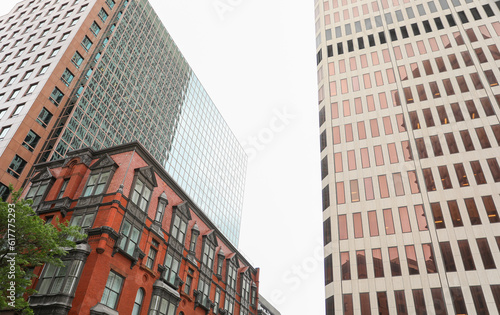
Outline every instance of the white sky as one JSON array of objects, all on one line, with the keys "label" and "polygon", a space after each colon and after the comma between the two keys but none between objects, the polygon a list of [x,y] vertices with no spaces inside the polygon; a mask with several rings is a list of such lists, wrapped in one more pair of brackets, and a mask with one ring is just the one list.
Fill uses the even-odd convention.
[{"label": "white sky", "polygon": [[[256,267],[260,267],[260,291],[283,315],[324,314],[324,295],[320,164],[315,61],[314,0],[300,1],[276,0],[149,0],[189,63],[241,143],[248,151],[250,158],[248,167],[240,244],[240,248]],[[18,1],[0,1],[0,16],[8,13]]]}]

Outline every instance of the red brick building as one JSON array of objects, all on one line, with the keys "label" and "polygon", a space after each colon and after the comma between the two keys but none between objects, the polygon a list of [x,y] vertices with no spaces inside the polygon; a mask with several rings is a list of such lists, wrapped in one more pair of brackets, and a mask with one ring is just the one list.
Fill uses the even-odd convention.
[{"label": "red brick building", "polygon": [[58,219],[82,227],[88,236],[87,240],[79,241],[77,247],[64,257],[65,267],[45,266],[34,271],[41,276],[32,285],[39,293],[30,297],[30,303],[36,314],[161,314],[165,315],[190,314],[257,314],[259,278],[259,269],[251,266],[248,262],[179,187],[149,153],[137,142],[98,151],[83,149],[71,152],[63,159],[38,165],[25,197],[33,199],[36,212],[48,222]]}]

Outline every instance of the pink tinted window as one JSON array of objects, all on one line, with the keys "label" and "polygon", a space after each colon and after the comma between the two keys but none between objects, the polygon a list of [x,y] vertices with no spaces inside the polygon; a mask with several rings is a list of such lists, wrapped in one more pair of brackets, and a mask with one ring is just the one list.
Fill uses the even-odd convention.
[{"label": "pink tinted window", "polygon": [[491,34],[490,33],[485,25],[481,25],[483,26],[479,26],[479,29],[481,34],[483,38],[483,39],[487,39],[491,38]]},{"label": "pink tinted window", "polygon": [[401,173],[394,173],[393,175],[393,179],[394,183],[396,196],[403,196],[404,194],[404,190]]},{"label": "pink tinted window", "polygon": [[406,130],[405,124],[403,116],[403,114],[397,114],[396,117],[397,125],[399,133],[400,132],[405,132]]},{"label": "pink tinted window", "polygon": [[398,159],[396,148],[396,147],[395,143],[389,143],[388,146],[389,156],[391,165],[399,162]]},{"label": "pink tinted window", "polygon": [[429,41],[431,48],[432,51],[436,51],[439,50],[439,49],[436,39],[432,37],[433,38],[429,38]]},{"label": "pink tinted window", "polygon": [[[372,249],[374,272],[376,278],[380,277],[384,277],[383,261],[382,258],[381,249]],[[380,300],[388,301],[387,300],[385,296],[385,292],[380,292],[377,294],[379,298],[383,293],[383,295]],[[388,310],[387,303],[386,301],[385,304],[385,310]],[[380,313],[383,314],[388,314],[388,312],[386,313]]]},{"label": "pink tinted window", "polygon": [[377,52],[373,52],[371,53],[372,61],[373,65],[377,65],[379,64],[379,60]]},{"label": "pink tinted window", "polygon": [[324,4],[324,11],[328,11],[329,9],[329,2],[326,1],[322,4]]},{"label": "pink tinted window", "polygon": [[372,3],[372,8],[374,12],[375,10],[375,12],[379,10],[378,5],[379,4],[375,1],[373,2]]},{"label": "pink tinted window", "polygon": [[417,41],[417,45],[420,55],[425,55],[427,52],[425,48],[424,42],[422,41]]},{"label": "pink tinted window", "polygon": [[361,213],[354,213],[353,216],[354,226],[354,230],[355,238],[362,238],[363,236],[362,221],[361,217]]},{"label": "pink tinted window", "polygon": [[419,231],[424,231],[428,230],[428,227],[426,217],[424,211],[423,205],[415,205],[414,210],[415,208],[415,213],[417,220]]},{"label": "pink tinted window", "polygon": [[415,171],[408,171],[408,176],[410,185],[411,193],[414,194],[419,193],[419,187]]},{"label": "pink tinted window", "polygon": [[469,91],[467,84],[465,80],[464,76],[457,76],[456,78],[460,88],[461,92],[464,93]]},{"label": "pink tinted window", "polygon": [[414,101],[411,89],[410,87],[405,87],[404,90],[405,98],[407,102],[407,103],[411,104],[409,103],[414,103]]},{"label": "pink tinted window", "polygon": [[354,150],[349,150],[348,152],[347,150],[348,162],[348,169],[350,170],[354,170],[356,169],[356,165],[355,152]]},{"label": "pink tinted window", "polygon": [[445,87],[445,90],[448,96],[449,95],[454,95],[455,93],[453,87],[453,86],[450,79],[445,79],[444,78],[443,83]]},{"label": "pink tinted window", "polygon": [[461,46],[459,45],[464,45],[464,42],[462,37],[460,33],[461,32],[454,32],[453,35],[457,44],[457,45]]},{"label": "pink tinted window", "polygon": [[384,126],[385,134],[388,135],[393,133],[393,131],[390,118],[389,116],[385,116],[384,118],[383,116],[383,122]]},{"label": "pink tinted window", "polygon": [[360,59],[362,68],[364,68],[368,67],[368,65],[367,58],[365,54],[364,54],[360,56]]},{"label": "pink tinted window", "polygon": [[357,69],[356,61],[355,57],[351,57],[350,59],[349,57],[350,69],[352,71]]},{"label": "pink tinted window", "polygon": [[359,11],[358,7],[354,7],[353,10],[353,15],[354,17],[358,17],[359,15]]},{"label": "pink tinted window", "polygon": [[331,23],[331,19],[329,14],[327,15],[325,15],[325,25],[330,25]]},{"label": "pink tinted window", "polygon": [[455,54],[452,54],[448,55],[448,58],[451,65],[452,69],[458,69],[460,66],[458,62],[457,58]]},{"label": "pink tinted window", "polygon": [[[340,22],[340,16],[339,12],[335,12],[334,15],[334,22],[336,23]],[[334,2],[334,6],[335,8],[335,4]]]},{"label": "pink tinted window", "polygon": [[425,263],[427,270],[428,273],[436,273],[437,271],[436,265],[431,244],[422,244],[422,245],[424,256]]},{"label": "pink tinted window", "polygon": [[412,57],[414,56],[414,52],[413,48],[411,44],[405,44],[405,46],[406,52],[408,57]]},{"label": "pink tinted window", "polygon": [[417,63],[414,63],[410,64],[411,71],[413,76],[413,78],[419,78],[421,75],[419,70],[418,65]]},{"label": "pink tinted window", "polygon": [[431,89],[431,92],[434,98],[439,98],[440,96],[440,92],[438,86],[436,82],[430,82],[429,85]]},{"label": "pink tinted window", "polygon": [[347,224],[346,215],[340,215],[338,216],[339,230],[339,238],[340,240],[344,240],[348,238],[347,228]]},{"label": "pink tinted window", "polygon": [[379,175],[378,178],[379,185],[381,198],[388,198],[389,196],[388,185],[386,175]]},{"label": "pink tinted window", "polygon": [[368,148],[361,148],[360,153],[361,151],[361,156],[362,166],[363,168],[367,168],[370,167],[370,163],[369,159]]},{"label": "pink tinted window", "polygon": [[410,232],[411,232],[411,227],[409,218],[408,211],[407,207],[399,207],[398,209],[399,213],[402,230],[403,233]]},{"label": "pink tinted window", "polygon": [[383,211],[385,227],[386,235],[396,234],[395,233],[394,225],[393,221],[392,210],[390,209],[384,209]]},{"label": "pink tinted window", "polygon": [[394,53],[395,55],[397,60],[401,60],[403,58],[401,50],[399,46],[395,46],[397,47],[394,47]]},{"label": "pink tinted window", "polygon": [[390,264],[391,268],[391,272],[392,276],[401,276],[401,271],[400,262],[399,258],[398,251],[397,247],[390,247],[388,248],[389,254]]},{"label": "pink tinted window", "polygon": [[385,92],[382,92],[380,93],[379,94],[380,108],[383,109],[387,108],[388,106],[387,102],[387,98]]},{"label": "pink tinted window", "polygon": [[383,80],[381,71],[377,71],[373,74],[375,74],[375,79],[377,87],[378,86],[382,86],[383,84]]},{"label": "pink tinted window", "polygon": [[370,122],[371,131],[372,137],[378,137],[380,135],[378,127],[377,119],[371,119]]},{"label": "pink tinted window", "polygon": [[369,13],[368,5],[367,4],[363,4],[362,6],[363,14],[366,15]]},{"label": "pink tinted window", "polygon": [[375,106],[374,99],[373,95],[369,95],[365,98],[367,99],[368,111],[375,111]]},{"label": "pink tinted window", "polygon": [[[407,262],[409,270],[409,274],[412,275],[419,274],[418,265],[417,259],[414,246],[412,245],[407,245],[406,244],[405,249],[407,260]],[[403,299],[404,301],[404,296]]]},{"label": "pink tinted window", "polygon": [[336,153],[334,154],[335,172],[341,172],[343,171],[342,158],[342,154],[340,153]]},{"label": "pink tinted window", "polygon": [[349,103],[349,100],[344,100],[343,103],[343,111],[344,117],[347,117],[351,115]]},{"label": "pink tinted window", "polygon": [[476,42],[478,40],[473,29],[468,29],[467,28],[466,33],[468,37],[471,42]]},{"label": "pink tinted window", "polygon": [[350,142],[354,140],[353,137],[353,135],[352,124],[346,124],[345,127],[346,138],[346,142]]},{"label": "pink tinted window", "polygon": [[405,66],[399,66],[398,68],[400,79],[404,81],[404,80],[408,80],[408,77]]},{"label": "pink tinted window", "polygon": [[341,252],[341,260],[342,280],[349,280],[351,279],[350,266],[349,252]]},{"label": "pink tinted window", "polygon": [[344,20],[349,20],[350,16],[349,17],[349,12],[346,8],[344,11],[343,9]]},{"label": "pink tinted window", "polygon": [[417,91],[418,96],[420,101],[424,101],[428,99],[426,93],[424,85],[420,84],[421,85],[416,85]]},{"label": "pink tinted window", "polygon": [[391,61],[389,51],[388,49],[383,49],[382,51],[384,62],[387,63]]},{"label": "pink tinted window", "polygon": [[376,211],[368,211],[368,215],[370,231],[370,236],[377,236],[379,235],[377,218]]},{"label": "pink tinted window", "polygon": [[337,144],[341,143],[340,134],[340,127],[338,126],[336,126],[332,128],[333,139],[333,143],[336,144]]},{"label": "pink tinted window", "polygon": [[388,1],[386,0],[382,0],[382,7],[385,9],[387,9],[389,5],[388,6]]},{"label": "pink tinted window", "polygon": [[466,66],[469,67],[467,66],[472,66],[473,64],[471,56],[468,51],[464,51],[460,53],[462,54],[461,55],[463,59]]},{"label": "pink tinted window", "polygon": [[351,202],[356,202],[360,201],[359,196],[359,191],[358,180],[351,180],[350,183],[351,198]]},{"label": "pink tinted window", "polygon": [[384,164],[383,158],[382,149],[380,145],[376,146],[374,146],[374,150],[375,154],[376,165],[379,166]]},{"label": "pink tinted window", "polygon": [[337,8],[338,6],[338,0],[333,0],[333,8]]},{"label": "pink tinted window", "polygon": [[330,82],[330,96],[336,96],[337,94],[337,90],[336,83],[337,82],[334,81]]},{"label": "pink tinted window", "polygon": [[412,159],[411,151],[410,147],[409,142],[408,140],[405,140],[401,142],[402,146],[403,154],[405,162],[406,161],[411,161]]},{"label": "pink tinted window", "polygon": [[368,74],[364,74],[363,77],[364,85],[365,89],[367,89],[371,88],[371,84],[370,75]]},{"label": "pink tinted window", "polygon": [[395,81],[395,77],[394,70],[391,68],[390,68],[386,70],[388,79],[389,84],[390,83],[394,83]]},{"label": "pink tinted window", "polygon": [[[356,251],[357,262],[358,278],[359,279],[367,279],[367,268],[366,264],[365,251],[363,250],[360,250]],[[368,296],[367,296],[368,298],[370,297]]]},{"label": "pink tinted window", "polygon": [[360,114],[363,113],[362,103],[361,98],[355,98],[354,100],[355,104],[355,108],[356,114]]},{"label": "pink tinted window", "polygon": [[495,22],[493,23],[492,24],[492,25],[494,29],[498,36],[500,36],[500,22]]},{"label": "pink tinted window", "polygon": [[445,34],[443,35],[441,35],[441,40],[443,44],[444,48],[449,48],[451,47],[451,43],[449,37]]},{"label": "pink tinted window", "polygon": [[347,94],[348,92],[348,88],[347,79],[341,79],[341,93],[343,94]]},{"label": "pink tinted window", "polygon": [[329,72],[329,76],[335,75],[335,69],[333,61],[332,63],[331,61],[328,65]]},{"label": "pink tinted window", "polygon": [[357,76],[353,76],[352,79],[352,87],[353,91],[359,91],[360,89],[359,77]]},{"label": "pink tinted window", "polygon": [[332,103],[331,106],[332,115],[332,119],[338,118],[339,116],[338,103]]},{"label": "pink tinted window", "polygon": [[494,44],[488,46],[490,52],[494,60],[500,60],[500,52],[496,45]]},{"label": "pink tinted window", "polygon": [[344,184],[343,182],[337,182],[336,184],[337,200],[337,204],[343,204],[345,203],[345,199]]},{"label": "pink tinted window", "polygon": [[368,178],[364,178],[364,182],[365,194],[366,200],[374,200],[374,194],[372,178],[370,177]]},{"label": "pink tinted window", "polygon": [[358,134],[359,140],[366,139],[366,132],[365,125],[364,121],[361,121],[357,123],[358,129]]},{"label": "pink tinted window", "polygon": [[346,71],[345,60],[340,60],[339,63],[339,72],[341,73],[345,73]]}]

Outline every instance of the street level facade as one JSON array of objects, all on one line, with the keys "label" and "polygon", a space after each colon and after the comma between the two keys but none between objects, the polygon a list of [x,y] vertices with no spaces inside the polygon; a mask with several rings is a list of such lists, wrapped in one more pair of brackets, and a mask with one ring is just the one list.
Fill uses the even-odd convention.
[{"label": "street level facade", "polygon": [[33,164],[63,158],[69,150],[90,147],[96,150],[139,140],[199,206],[234,244],[238,245],[247,157],[241,146],[147,0],[25,0],[17,3],[10,13],[0,18],[0,194],[3,199],[9,195],[8,185],[13,184],[15,189],[24,187],[33,173]]},{"label": "street level facade", "polygon": [[500,1],[442,0],[315,0],[315,10],[318,94],[321,153],[326,314],[498,314],[500,310],[500,165],[500,21]]},{"label": "street level facade", "polygon": [[89,236],[83,240],[75,240],[78,245],[63,258],[64,267],[49,264],[33,269],[38,276],[32,283],[37,293],[29,297],[29,302],[36,315],[55,314],[133,314],[192,315],[223,314],[257,315],[259,303],[259,269],[252,266],[207,216],[190,200],[188,196],[148,151],[137,142],[99,150],[85,148],[69,152],[64,159],[55,160],[36,165],[34,174],[29,183],[25,198],[33,200],[33,207],[37,214],[49,224],[67,221],[70,226],[78,226]]}]

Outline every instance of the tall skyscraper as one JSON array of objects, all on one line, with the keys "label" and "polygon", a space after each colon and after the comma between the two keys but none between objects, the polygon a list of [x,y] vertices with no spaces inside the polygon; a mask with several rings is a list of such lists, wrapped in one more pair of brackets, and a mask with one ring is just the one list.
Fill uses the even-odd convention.
[{"label": "tall skyscraper", "polygon": [[500,86],[500,1],[444,0],[379,0],[315,0],[315,11],[323,199],[326,314],[497,314],[500,310],[500,219],[498,215],[500,184]]},{"label": "tall skyscraper", "polygon": [[147,0],[27,0],[19,2],[9,14],[0,18],[0,193],[4,198],[8,193],[7,185],[11,183],[18,189],[27,182],[33,164],[61,158],[70,150],[86,147],[100,149],[137,140],[141,142],[165,168],[195,202],[234,244],[238,244],[247,158],[243,149],[177,47]]}]

